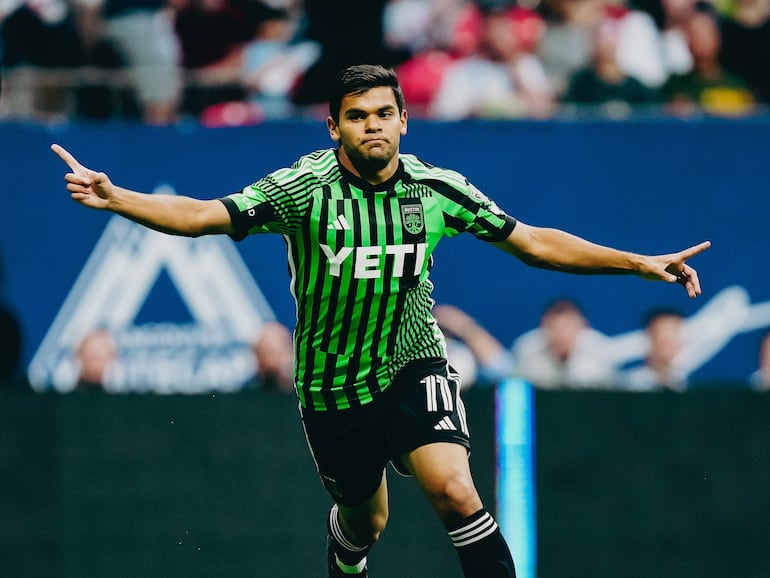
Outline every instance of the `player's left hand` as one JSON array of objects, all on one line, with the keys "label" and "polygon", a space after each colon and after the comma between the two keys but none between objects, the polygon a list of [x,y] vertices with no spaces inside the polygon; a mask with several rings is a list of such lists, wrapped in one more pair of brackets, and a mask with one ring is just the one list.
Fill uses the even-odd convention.
[{"label": "player's left hand", "polygon": [[84,166],[68,151],[58,144],[52,144],[50,149],[67,164],[71,172],[65,175],[66,187],[71,194],[72,199],[88,207],[98,209],[108,209],[116,188],[105,173],[94,171]]},{"label": "player's left hand", "polygon": [[711,247],[711,241],[705,241],[699,244],[679,252],[675,253],[650,257],[648,264],[649,269],[642,272],[642,277],[647,279],[662,280],[671,283],[678,283],[684,286],[690,298],[694,298],[702,293],[697,271],[685,262],[689,259]]}]

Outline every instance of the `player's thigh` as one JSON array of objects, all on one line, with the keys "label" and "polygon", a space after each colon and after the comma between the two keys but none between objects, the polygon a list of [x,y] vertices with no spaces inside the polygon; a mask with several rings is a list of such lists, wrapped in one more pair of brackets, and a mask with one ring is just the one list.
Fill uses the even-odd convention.
[{"label": "player's thigh", "polygon": [[421,446],[401,456],[401,461],[416,479],[441,518],[447,521],[467,517],[481,509],[482,503],[475,486],[470,468],[467,449],[462,445],[450,442],[439,442]]},{"label": "player's thigh", "polygon": [[308,445],[312,454],[321,481],[333,500],[340,506],[351,507],[361,506],[365,509],[365,504],[375,497],[374,503],[378,503],[377,495],[381,490],[384,470],[389,459],[381,431],[377,426],[379,420],[375,411],[349,411],[351,412],[320,413],[303,413],[302,419]]}]

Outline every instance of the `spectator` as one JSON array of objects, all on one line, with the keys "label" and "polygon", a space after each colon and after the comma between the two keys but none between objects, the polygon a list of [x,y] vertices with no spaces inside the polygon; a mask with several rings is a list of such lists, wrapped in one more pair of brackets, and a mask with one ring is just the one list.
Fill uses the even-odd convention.
[{"label": "spectator", "polygon": [[293,365],[293,346],[291,332],[285,325],[277,322],[270,322],[265,324],[253,346],[257,367],[255,377],[249,387],[256,389],[290,393],[294,392]]},{"label": "spectator", "polygon": [[591,38],[595,27],[606,15],[606,6],[602,0],[543,0],[538,8],[546,23],[546,27],[538,48],[538,54],[550,78],[556,94],[560,97],[565,93],[570,79],[575,72],[586,67],[590,63],[591,47]]},{"label": "spectator", "polygon": [[429,108],[447,70],[456,59],[469,55],[478,49],[478,10],[472,5],[463,0],[392,0],[386,6],[384,17],[385,38],[388,46],[404,49],[412,55],[407,61],[398,66],[397,71],[405,98],[410,103],[409,112],[411,118],[430,117]]},{"label": "spectator", "polygon": [[232,0],[175,0],[177,7],[174,29],[180,43],[182,65],[188,79],[182,107],[185,112],[197,116],[209,106],[230,101],[241,101],[247,96],[239,80],[245,46],[254,34],[257,24],[246,9]]},{"label": "spectator", "polygon": [[524,49],[526,36],[521,31],[534,22],[542,22],[534,12],[521,8],[500,8],[494,7],[479,12],[480,45],[477,53],[457,60],[449,65],[445,72],[430,109],[431,115],[439,119],[456,120],[467,118],[514,117],[547,117],[553,112],[554,94],[549,80],[538,58],[532,53]]},{"label": "spectator", "polygon": [[182,53],[182,64],[186,70],[198,70],[210,68],[221,68],[237,70],[240,60],[240,54],[246,42],[250,40],[257,24],[241,6],[232,0],[176,0],[176,14],[174,22],[174,29],[179,39]]},{"label": "spectator", "polygon": [[[74,69],[85,64],[85,55],[75,15],[66,0],[13,0],[9,2],[0,2],[0,66],[8,70],[21,72],[25,67],[46,69],[50,72],[59,69]],[[65,83],[54,77],[39,74],[31,76],[31,82],[25,82],[17,75],[7,78],[2,100],[7,101],[0,115],[18,118],[38,116],[47,119],[69,113],[69,101],[73,95]]]},{"label": "spectator", "polygon": [[722,47],[720,59],[726,70],[742,77],[749,83],[759,101],[770,104],[770,0],[729,0],[727,14],[721,19]]},{"label": "spectator", "polygon": [[115,339],[111,332],[102,328],[97,328],[87,333],[80,342],[75,351],[78,373],[77,381],[74,389],[78,392],[87,392],[104,391],[117,358],[117,347]]},{"label": "spectator", "polygon": [[750,377],[750,386],[757,391],[770,391],[770,331],[763,336],[760,346],[758,358],[758,368]]},{"label": "spectator", "polygon": [[606,18],[598,27],[593,40],[592,55],[590,65],[576,72],[571,78],[564,101],[584,105],[602,105],[602,110],[611,116],[627,116],[631,111],[631,105],[649,105],[658,101],[654,91],[635,78],[626,74],[621,67],[618,60],[618,40],[621,25],[618,20]]},{"label": "spectator", "polygon": [[662,35],[651,15],[643,10],[636,9],[635,2],[630,2],[628,8],[624,8],[616,6],[614,11],[608,11],[608,17],[616,21],[618,25],[617,63],[623,72],[639,81],[648,88],[659,89],[669,76],[664,58]]},{"label": "spectator", "polygon": [[[436,49],[454,52],[465,56],[470,50],[459,45],[465,43],[458,35],[462,35],[459,25],[473,5],[464,0],[390,0],[385,6],[383,16],[383,27],[386,45],[393,48],[404,49],[411,53],[415,54]],[[474,37],[469,40],[476,43],[475,31],[469,31]]]},{"label": "spectator", "polygon": [[181,63],[181,51],[172,20],[172,11],[166,0],[80,0],[82,5],[81,14],[82,26],[98,36],[100,41],[107,44],[116,54],[127,73],[130,85],[138,103],[140,117],[146,124],[163,125],[177,122],[182,86]]},{"label": "spectator", "polygon": [[389,47],[385,41],[383,23],[385,6],[388,0],[304,0],[306,23],[302,39],[316,42],[321,48],[321,56],[303,75],[293,94],[293,101],[300,106],[325,105],[328,101],[331,80],[345,67],[357,64],[378,64],[388,67],[396,66],[409,58],[410,54],[406,49]]},{"label": "spectator", "polygon": [[294,41],[296,30],[296,23],[287,10],[270,8],[266,6],[264,16],[257,28],[256,33],[246,46],[241,73],[242,81],[248,93],[250,102],[259,107],[260,113],[266,118],[284,118],[296,113],[291,100],[292,91],[307,69],[316,62],[320,55],[320,46],[312,41]]},{"label": "spectator", "polygon": [[539,388],[548,389],[568,388],[585,389],[608,389],[613,387],[616,374],[614,363],[608,353],[608,338],[590,327],[583,313],[577,304],[570,299],[560,298],[548,305],[542,314],[539,327],[522,335],[513,343],[513,357],[516,374]]},{"label": "spectator", "polygon": [[641,12],[648,14],[657,28],[657,41],[653,51],[660,55],[661,70],[650,70],[649,77],[645,76],[647,85],[659,88],[673,75],[682,75],[688,73],[692,68],[693,62],[684,28],[689,16],[695,11],[697,0],[633,0],[632,5]]},{"label": "spectator", "polygon": [[[433,314],[439,326],[446,335],[449,361],[462,376],[464,387],[493,385],[513,375],[513,361],[509,351],[493,336],[472,317],[455,306],[445,304],[434,307]],[[467,353],[471,353],[471,360],[467,359]]]},{"label": "spectator", "polygon": [[685,29],[689,47],[693,57],[693,68],[688,74],[672,76],[664,86],[664,96],[672,113],[681,116],[688,116],[699,112],[721,116],[737,116],[749,114],[755,110],[755,99],[745,81],[739,77],[724,70],[719,61],[721,38],[715,15],[705,10],[700,10],[693,13],[686,22]]},{"label": "spectator", "polygon": [[684,315],[673,309],[662,308],[651,311],[648,315],[644,325],[648,341],[648,351],[643,365],[626,371],[622,377],[621,384],[624,389],[632,391],[651,391],[664,390],[680,392],[688,387],[688,373],[683,364],[682,355],[684,348]]},{"label": "spectator", "polygon": [[63,0],[19,0],[0,3],[0,38],[2,38],[2,63],[4,67],[11,68],[23,65],[46,68],[75,67],[83,64],[83,50],[78,31],[76,18],[68,3]]}]

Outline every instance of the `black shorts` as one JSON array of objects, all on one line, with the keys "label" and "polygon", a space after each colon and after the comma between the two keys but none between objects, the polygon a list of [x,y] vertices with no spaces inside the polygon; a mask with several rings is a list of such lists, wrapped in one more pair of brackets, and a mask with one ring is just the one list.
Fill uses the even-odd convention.
[{"label": "black shorts", "polygon": [[470,439],[464,406],[460,397],[460,377],[443,358],[430,358],[413,362],[399,372],[390,387],[368,404],[354,409],[331,412],[302,411],[302,419],[308,443],[323,484],[336,503],[346,506],[355,506],[368,500],[379,487],[385,467],[390,461],[400,474],[410,475],[398,458],[421,446],[437,442],[450,442],[462,445],[470,450]]}]

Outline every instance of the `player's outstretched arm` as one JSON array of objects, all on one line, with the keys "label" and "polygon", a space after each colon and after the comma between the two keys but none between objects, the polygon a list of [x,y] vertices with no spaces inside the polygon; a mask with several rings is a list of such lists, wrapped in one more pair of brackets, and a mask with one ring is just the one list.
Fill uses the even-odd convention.
[{"label": "player's outstretched arm", "polygon": [[53,144],[50,149],[67,164],[71,172],[65,175],[66,187],[74,200],[88,207],[103,210],[109,210],[151,228],[165,233],[188,236],[197,236],[205,234],[232,232],[232,222],[225,207],[219,200],[200,200],[189,197],[172,195],[152,195],[133,191],[114,185],[105,173],[94,171],[80,164],[72,154],[58,144]]},{"label": "player's outstretched arm", "polygon": [[697,271],[685,262],[710,247],[710,242],[706,241],[677,253],[653,256],[631,253],[592,243],[584,239],[557,229],[535,227],[518,222],[510,236],[504,242],[496,243],[499,247],[530,265],[542,268],[581,274],[635,274],[647,279],[660,280],[683,285],[692,299],[702,293]]}]

